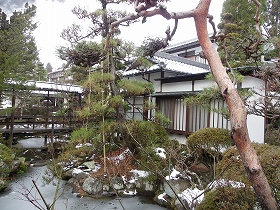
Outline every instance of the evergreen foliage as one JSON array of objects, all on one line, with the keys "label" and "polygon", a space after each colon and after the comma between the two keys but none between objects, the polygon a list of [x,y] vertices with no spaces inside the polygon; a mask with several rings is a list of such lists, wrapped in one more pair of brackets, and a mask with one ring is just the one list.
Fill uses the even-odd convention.
[{"label": "evergreen foliage", "polygon": [[63,60],[65,60],[74,64],[77,66],[84,67],[90,67],[99,62],[101,58],[102,54],[102,46],[99,44],[95,42],[89,41],[84,41],[77,43],[73,49],[65,47],[62,47],[57,50],[60,58]]},{"label": "evergreen foliage", "polygon": [[[260,46],[253,48],[253,44],[258,41],[258,34],[255,28],[255,21],[251,15],[256,13],[256,9],[255,5],[251,3],[246,0],[227,0],[223,3],[223,7],[221,17],[221,23],[218,24],[218,28],[220,29],[221,39],[218,39],[219,48],[218,49],[221,59],[224,65],[232,68],[244,66],[249,66],[254,64],[261,59],[260,58],[262,52]],[[265,6],[265,0],[259,1]],[[264,8],[263,6],[261,14],[263,15]]]},{"label": "evergreen foliage", "polygon": [[[0,8],[0,62],[0,99],[2,102],[5,97],[9,99],[13,96],[20,97],[20,98],[25,97],[30,93],[22,91],[23,90],[33,89],[31,87],[26,87],[25,84],[27,80],[46,80],[46,72],[38,57],[38,52],[33,33],[37,26],[33,21],[36,14],[36,8],[34,5],[30,6],[27,2],[22,11],[14,11],[12,15],[8,18],[4,11]],[[8,94],[3,91],[8,91]]]},{"label": "evergreen foliage", "polygon": [[221,159],[221,155],[224,150],[228,148],[234,144],[231,138],[228,130],[220,128],[204,128],[192,133],[189,137],[188,135],[186,144],[187,143],[188,147],[192,154],[196,159],[202,158],[203,163],[204,162],[203,158],[208,156],[209,154],[211,159],[213,156],[217,161]]},{"label": "evergreen foliage", "polygon": [[[229,112],[227,107],[221,107],[218,109],[212,106],[211,107],[211,102],[217,100],[224,100],[224,99],[218,87],[219,86],[210,86],[212,87],[207,87],[202,89],[201,91],[194,95],[189,96],[184,98],[184,102],[188,104],[189,105],[199,105],[204,108],[210,111],[210,112],[219,113],[223,115],[226,119],[229,119]],[[228,72],[230,79],[234,82],[238,84],[242,82],[244,78],[244,76],[239,72],[235,70],[231,71],[233,72]],[[237,91],[242,100],[243,100],[245,104],[247,100],[253,93],[250,89],[245,89],[239,88]],[[213,80],[213,75],[210,73],[206,75],[205,79]]]},{"label": "evergreen foliage", "polygon": [[266,32],[269,36],[270,37],[279,37],[280,31],[280,12],[279,10],[280,4],[279,0],[267,0],[266,3],[264,19],[264,27],[266,31]]},{"label": "evergreen foliage", "polygon": [[246,187],[247,188],[241,187],[243,188],[236,188],[229,186],[218,186],[218,187],[206,193],[204,200],[200,203],[196,209],[199,210],[219,210],[223,209],[232,210],[253,210],[255,205],[254,197],[253,192],[250,188]]},{"label": "evergreen foliage", "polygon": [[[253,145],[258,155],[259,159],[267,178],[270,185],[278,201],[280,200],[280,180],[276,177],[280,177],[280,153],[279,146],[275,146],[266,144],[255,144]],[[242,162],[238,152],[235,146],[231,147],[226,151],[223,154],[222,160],[217,164],[217,174],[220,174],[220,177],[227,180],[237,181],[244,183],[248,187],[250,186],[250,182],[246,174],[247,174],[246,170]]]},{"label": "evergreen foliage", "polygon": [[150,82],[144,82],[137,80],[122,80],[118,82],[118,86],[123,89],[123,90],[122,94],[127,97],[132,96],[137,96],[150,94],[154,92],[154,88],[152,83]]},{"label": "evergreen foliage", "polygon": [[[38,51],[35,43],[35,39],[32,34],[37,27],[36,23],[33,23],[33,19],[36,14],[36,8],[34,5],[30,6],[27,2],[23,10],[24,11],[15,11],[9,19],[7,19],[7,15],[0,9],[1,14],[0,25],[0,67],[1,71],[0,74],[1,84],[7,84],[8,81],[13,81],[18,83],[22,83],[29,79],[37,79],[35,75],[41,75],[41,78],[45,76],[43,72],[43,68],[38,58]],[[6,87],[2,87],[2,89]]]},{"label": "evergreen foliage", "polygon": [[9,148],[5,145],[1,143],[0,144],[0,180],[3,180],[3,178],[6,178],[12,170],[12,167],[15,156],[14,152]]}]

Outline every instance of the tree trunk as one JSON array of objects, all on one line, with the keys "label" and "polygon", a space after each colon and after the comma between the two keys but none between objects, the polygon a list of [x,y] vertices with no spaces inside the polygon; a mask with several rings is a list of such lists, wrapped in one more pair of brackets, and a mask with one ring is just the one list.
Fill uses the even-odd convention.
[{"label": "tree trunk", "polygon": [[267,179],[259,162],[257,154],[252,145],[248,134],[247,123],[247,112],[244,104],[237,92],[237,91],[227,74],[225,69],[217,52],[213,47],[208,35],[207,26],[207,20],[208,12],[211,0],[201,0],[196,10],[194,17],[198,38],[204,54],[209,63],[213,75],[216,82],[217,83],[226,102],[230,113],[230,120],[232,128],[233,139],[236,145],[245,167],[247,171],[252,185],[258,197],[260,202],[264,209],[274,210],[278,209],[277,204]]}]

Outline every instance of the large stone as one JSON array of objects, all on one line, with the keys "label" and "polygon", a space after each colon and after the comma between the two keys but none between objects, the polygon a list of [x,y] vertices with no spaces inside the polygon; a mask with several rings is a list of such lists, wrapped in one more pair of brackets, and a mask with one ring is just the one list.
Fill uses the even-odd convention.
[{"label": "large stone", "polygon": [[103,188],[103,184],[101,180],[97,178],[87,177],[89,178],[86,178],[82,186],[82,189],[86,192],[91,195],[95,195],[102,192]]},{"label": "large stone", "polygon": [[193,209],[195,209],[188,206],[190,205],[183,199],[182,198],[179,202],[178,198],[177,198],[174,203],[174,205],[176,209],[177,210],[178,210]]},{"label": "large stone", "polygon": [[115,190],[123,190],[125,187],[124,182],[122,178],[123,177],[114,176],[116,177],[111,178],[110,183],[111,187]]},{"label": "large stone", "polygon": [[[187,179],[180,178],[178,179],[173,179],[167,180],[163,182],[163,188],[166,194],[171,197],[174,198],[177,196],[174,194],[179,194],[191,186],[190,181]],[[168,184],[167,182],[168,180]]]},{"label": "large stone", "polygon": [[157,190],[158,190],[158,186],[156,182],[149,181],[145,179],[139,179],[138,181],[137,179],[136,185],[136,189],[139,194],[150,195],[154,195]]},{"label": "large stone", "polygon": [[[74,169],[72,172],[72,175],[74,179],[75,177],[75,181],[81,185],[82,185],[85,180],[89,177],[89,173],[85,172],[82,172],[84,171],[78,169]],[[78,171],[80,172],[77,172]]]},{"label": "large stone", "polygon": [[88,162],[84,162],[82,165],[86,166],[88,169],[95,170],[96,165],[95,162],[96,161],[86,161]]},{"label": "large stone", "polygon": [[7,186],[9,184],[5,181],[0,179],[0,192],[4,190]]}]

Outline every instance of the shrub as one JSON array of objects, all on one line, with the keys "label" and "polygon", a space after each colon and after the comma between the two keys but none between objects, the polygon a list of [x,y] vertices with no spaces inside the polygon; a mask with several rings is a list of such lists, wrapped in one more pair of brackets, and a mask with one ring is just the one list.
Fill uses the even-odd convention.
[{"label": "shrub", "polygon": [[189,149],[196,158],[201,158],[205,156],[205,154],[214,157],[218,160],[221,158],[221,152],[233,145],[233,142],[229,134],[229,131],[225,129],[219,128],[203,128],[191,134],[187,139],[187,144],[189,148]]},{"label": "shrub", "polygon": [[273,128],[272,126],[268,128],[265,134],[265,142],[271,145],[275,145],[280,146],[280,127],[278,128]]},{"label": "shrub", "polygon": [[163,147],[168,143],[165,143],[169,141],[169,137],[164,127],[154,122],[148,121],[131,121],[126,124],[127,133],[127,137],[125,139],[126,146],[136,155],[141,163],[145,170],[148,168],[154,171],[161,170],[166,167],[165,160],[158,156],[155,152],[155,148],[159,147]]},{"label": "shrub", "polygon": [[[258,144],[254,143],[253,145],[258,155],[261,164],[265,174],[272,189],[275,194],[277,200],[280,200],[280,160],[280,147],[278,146],[263,144]],[[226,151],[223,155],[222,159],[217,165],[217,173],[224,179],[242,182],[247,186],[250,186],[250,182],[247,176],[247,173],[238,153],[237,149],[234,145]]]},{"label": "shrub", "polygon": [[83,127],[79,129],[73,131],[71,135],[71,142],[74,144],[78,144],[82,143],[83,144],[88,143],[92,143],[92,141],[94,134],[93,129],[87,127]]},{"label": "shrub", "polygon": [[8,181],[4,179],[1,179],[0,177],[0,192],[7,188],[8,186]]},{"label": "shrub", "polygon": [[126,142],[130,149],[135,150],[135,148],[139,148],[140,146],[144,148],[153,147],[153,148],[161,146],[167,141],[169,140],[168,134],[167,133],[164,127],[153,122],[149,121],[130,121],[130,122],[126,124],[127,132],[127,137]]},{"label": "shrub", "polygon": [[12,150],[3,144],[0,143],[0,178],[3,177],[7,177],[11,171],[12,169],[13,161],[15,157],[15,155]]},{"label": "shrub", "polygon": [[196,209],[199,210],[219,210],[223,209],[228,210],[253,210],[254,208],[254,195],[253,191],[249,188],[234,188],[229,186],[226,186],[222,187],[218,187],[212,190],[205,194],[204,200],[202,201]]},{"label": "shrub", "polygon": [[28,165],[24,163],[21,163],[19,167],[16,172],[18,174],[23,174],[27,172],[28,170]]}]

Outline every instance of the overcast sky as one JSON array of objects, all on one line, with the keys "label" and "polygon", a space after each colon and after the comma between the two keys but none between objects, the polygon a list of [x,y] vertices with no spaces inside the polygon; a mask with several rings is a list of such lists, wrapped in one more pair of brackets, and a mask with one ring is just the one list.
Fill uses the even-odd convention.
[{"label": "overcast sky", "polygon": [[[56,54],[56,48],[59,46],[65,46],[68,44],[60,37],[61,31],[74,23],[77,24],[82,24],[85,28],[89,22],[79,20],[71,11],[74,7],[79,5],[83,8],[92,11],[101,7],[95,0],[29,0],[29,4],[35,4],[37,8],[37,16],[35,21],[38,22],[38,27],[34,33],[40,55],[40,59],[45,65],[49,62],[55,70],[62,66],[63,61],[58,58]],[[133,25],[132,27],[121,27],[122,37],[133,42],[139,46],[144,39],[144,38],[150,36],[157,37],[159,36],[164,37],[164,33],[168,25],[172,29],[174,24],[174,20],[167,20],[159,16],[148,18],[145,24],[138,23]],[[179,25],[176,33],[171,43],[173,44],[195,38],[196,34],[193,19],[189,18],[190,19],[179,20]],[[167,6],[168,11],[172,12],[185,11],[195,8],[199,0],[172,0]],[[4,12],[11,12],[23,7],[27,0],[0,0],[0,8],[4,8]],[[210,8],[210,14],[214,15],[214,20],[216,24],[219,22],[222,5],[223,0],[212,0]],[[123,8],[133,12],[133,5]],[[210,29],[209,32],[213,32]]]}]

